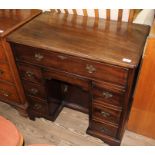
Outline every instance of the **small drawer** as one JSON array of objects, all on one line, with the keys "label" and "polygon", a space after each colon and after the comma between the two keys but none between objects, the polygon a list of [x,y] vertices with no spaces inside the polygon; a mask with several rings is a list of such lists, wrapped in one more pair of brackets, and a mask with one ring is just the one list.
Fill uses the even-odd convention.
[{"label": "small drawer", "polygon": [[93,94],[93,99],[95,100],[99,100],[104,102],[108,104],[110,104],[116,106],[122,106],[123,101],[124,99],[125,89],[106,83],[100,83],[96,82],[94,83],[93,84],[92,92]]},{"label": "small drawer", "polygon": [[87,91],[91,89],[91,84],[90,80],[84,79],[86,78],[81,78],[78,76],[77,76],[70,74],[66,73],[50,69],[51,70],[44,69],[42,73],[46,80],[50,80],[54,79],[62,81],[70,84],[79,86],[80,87],[84,90],[88,90]]},{"label": "small drawer", "polygon": [[100,134],[104,134],[109,136],[116,137],[118,129],[118,127],[116,127],[116,126],[104,123],[97,122],[95,121],[91,121],[90,123],[90,127],[91,129],[96,131],[100,133]]},{"label": "small drawer", "polygon": [[0,99],[13,102],[18,103],[20,103],[19,97],[18,97],[16,89],[13,85],[4,83],[0,81]]},{"label": "small drawer", "polygon": [[44,115],[48,115],[48,105],[45,101],[37,99],[33,97],[27,97],[29,104],[29,110],[32,111],[33,111],[40,114]]},{"label": "small drawer", "polygon": [[1,44],[0,46],[0,62],[5,62],[6,60],[6,58],[3,47],[2,46]]},{"label": "small drawer", "polygon": [[10,70],[9,65],[5,63],[0,63],[0,80],[5,80],[11,82],[13,82],[13,80]]},{"label": "small drawer", "polygon": [[21,61],[33,63],[43,66],[55,68],[66,71],[70,73],[79,74],[79,75],[87,77],[91,79],[96,79],[103,80],[107,82],[110,82],[121,85],[126,85],[127,78],[128,74],[128,70],[124,68],[116,66],[98,62],[91,60],[85,59],[78,57],[68,55],[46,50],[38,49],[27,46],[21,45],[15,45],[14,52],[15,52],[15,56],[18,61]]},{"label": "small drawer", "polygon": [[27,95],[34,96],[39,98],[42,99],[46,99],[46,95],[44,87],[40,86],[40,85],[25,81],[25,80],[22,81],[26,94]]},{"label": "small drawer", "polygon": [[42,82],[42,74],[39,68],[38,68],[34,66],[23,63],[18,63],[18,67],[20,74],[21,78],[25,80],[30,81],[32,82],[41,84]]},{"label": "small drawer", "polygon": [[117,109],[118,110],[111,108],[110,108],[102,104],[102,105],[99,103],[95,102],[94,104],[93,102],[92,111],[92,117],[94,120],[98,120],[102,121],[106,122],[105,121],[113,123],[117,125],[119,124],[121,114],[121,110]]}]

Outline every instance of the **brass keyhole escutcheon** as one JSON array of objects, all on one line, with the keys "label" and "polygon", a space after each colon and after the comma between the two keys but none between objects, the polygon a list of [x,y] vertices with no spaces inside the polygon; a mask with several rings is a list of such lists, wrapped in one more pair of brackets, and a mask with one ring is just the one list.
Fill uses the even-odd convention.
[{"label": "brass keyhole escutcheon", "polygon": [[33,95],[36,95],[38,93],[38,89],[34,88],[32,88],[28,91]]},{"label": "brass keyhole escutcheon", "polygon": [[39,53],[36,53],[35,56],[34,56],[36,61],[40,61],[45,57]]},{"label": "brass keyhole escutcheon", "polygon": [[101,111],[101,115],[104,117],[109,117],[111,115],[107,112]]},{"label": "brass keyhole escutcheon", "polygon": [[108,92],[103,92],[102,94],[105,99],[112,98],[113,96],[114,95]]},{"label": "brass keyhole escutcheon", "polygon": [[26,71],[26,76],[30,78],[32,78],[34,75],[34,73],[30,71]]},{"label": "brass keyhole escutcheon", "polygon": [[89,71],[87,72],[91,74],[96,71],[96,68],[92,65],[87,64],[86,66],[86,70]]}]

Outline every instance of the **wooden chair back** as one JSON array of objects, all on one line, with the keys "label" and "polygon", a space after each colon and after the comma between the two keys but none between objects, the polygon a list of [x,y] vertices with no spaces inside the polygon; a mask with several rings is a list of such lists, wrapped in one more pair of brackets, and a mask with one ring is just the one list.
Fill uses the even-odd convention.
[{"label": "wooden chair back", "polygon": [[78,15],[89,16],[90,14],[96,18],[103,18],[109,20],[125,21],[131,23],[133,22],[135,11],[135,9],[107,9],[103,10],[97,9],[92,10],[86,9],[78,10],[80,9],[58,9],[54,10],[57,11],[59,13],[71,14]]}]

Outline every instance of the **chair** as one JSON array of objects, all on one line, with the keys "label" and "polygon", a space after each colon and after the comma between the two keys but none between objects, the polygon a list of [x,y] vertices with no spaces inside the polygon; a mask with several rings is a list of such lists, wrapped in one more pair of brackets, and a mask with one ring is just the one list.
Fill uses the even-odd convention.
[{"label": "chair", "polygon": [[22,135],[13,123],[10,121],[1,116],[0,117],[0,146],[22,146],[24,141],[23,142],[23,137]]}]

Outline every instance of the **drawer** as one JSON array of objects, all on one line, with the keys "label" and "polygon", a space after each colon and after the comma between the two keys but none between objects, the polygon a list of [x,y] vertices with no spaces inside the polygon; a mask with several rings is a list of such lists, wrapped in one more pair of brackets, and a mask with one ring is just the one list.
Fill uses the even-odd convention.
[{"label": "drawer", "polygon": [[6,57],[4,51],[4,50],[1,44],[0,45],[0,62],[2,62],[6,61]]},{"label": "drawer", "polygon": [[122,111],[118,109],[114,109],[109,107],[102,104],[102,105],[96,102],[94,102],[92,108],[92,117],[94,120],[98,120],[102,121],[106,122],[105,121],[113,123],[118,125],[120,120],[121,112]]},{"label": "drawer", "polygon": [[90,127],[91,129],[96,131],[100,133],[100,134],[104,134],[109,136],[116,137],[117,131],[118,131],[118,127],[116,127],[116,126],[104,123],[102,123],[95,121],[91,121],[90,123]]},{"label": "drawer", "polygon": [[48,115],[48,105],[45,101],[37,99],[33,97],[27,97],[29,104],[29,110],[32,111],[33,111],[40,114],[44,115]]},{"label": "drawer", "polygon": [[48,80],[56,79],[57,80],[65,82],[69,84],[75,85],[81,87],[82,89],[87,91],[91,89],[91,84],[90,80],[84,79],[86,78],[81,78],[81,77],[66,73],[65,71],[65,73],[63,72],[50,69],[51,70],[43,70],[43,72],[42,73],[44,78]]},{"label": "drawer", "polygon": [[0,99],[13,102],[19,103],[20,102],[19,98],[17,94],[16,88],[12,85],[4,83],[0,81]]},{"label": "drawer", "polygon": [[34,66],[23,63],[19,63],[17,64],[18,66],[18,70],[19,68],[20,75],[22,79],[36,83],[37,83],[41,84],[42,82],[42,74],[40,69]]},{"label": "drawer", "polygon": [[33,63],[44,66],[56,68],[72,73],[87,77],[93,79],[97,79],[106,81],[121,85],[126,85],[127,78],[128,74],[128,70],[123,68],[98,62],[92,61],[85,59],[78,58],[78,57],[61,54],[54,52],[45,50],[37,49],[26,46],[20,45],[16,45],[15,47],[15,51],[16,59],[20,61],[24,61]]},{"label": "drawer", "polygon": [[28,95],[37,97],[41,99],[46,99],[46,95],[44,87],[37,84],[31,83],[33,82],[28,82],[24,80],[22,81],[23,85],[26,95]]},{"label": "drawer", "polygon": [[0,80],[7,80],[5,81],[13,82],[12,76],[10,70],[9,65],[5,63],[0,63]]},{"label": "drawer", "polygon": [[106,83],[93,82],[92,86],[93,88],[92,87],[93,100],[100,100],[102,102],[106,102],[104,103],[110,104],[116,106],[122,106],[123,100],[124,102],[125,89],[121,87],[121,88],[114,85],[113,85]]}]

